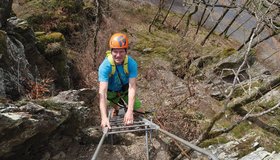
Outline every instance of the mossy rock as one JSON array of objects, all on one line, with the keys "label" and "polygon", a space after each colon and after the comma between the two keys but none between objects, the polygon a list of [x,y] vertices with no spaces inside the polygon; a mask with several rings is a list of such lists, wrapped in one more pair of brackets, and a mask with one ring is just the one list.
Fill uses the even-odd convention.
[{"label": "mossy rock", "polygon": [[248,91],[250,88],[251,92],[253,92],[262,86],[262,85],[261,81],[257,80],[254,81],[250,83],[242,84],[241,85],[243,86],[238,85],[234,91],[232,97],[241,97],[245,95],[246,94],[250,94],[245,92]]},{"label": "mossy rock", "polygon": [[199,74],[201,70],[195,65],[191,65],[188,70],[190,74],[194,76],[195,75]]},{"label": "mossy rock", "polygon": [[218,59],[223,59],[228,57],[238,52],[233,48],[226,48],[228,49],[224,49],[221,53],[219,53],[218,57],[220,58]]},{"label": "mossy rock", "polygon": [[66,52],[64,47],[61,43],[57,42],[53,43],[48,44],[46,49],[45,50],[45,56],[49,57],[54,56],[56,56],[60,54],[65,54]]},{"label": "mossy rock", "polygon": [[64,42],[65,40],[64,35],[62,33],[58,32],[53,32],[48,34],[37,36],[37,39],[41,42],[45,44],[57,42]]},{"label": "mossy rock", "polygon": [[68,87],[69,79],[68,81],[69,74],[68,65],[68,61],[66,53],[66,49],[59,43],[58,42],[54,43],[49,43],[45,51],[45,56],[47,59],[53,66],[59,75],[58,80],[57,78],[56,83],[64,88],[68,88],[69,86]]},{"label": "mossy rock", "polygon": [[0,60],[3,54],[4,55],[7,51],[7,45],[6,41],[7,37],[6,32],[2,30],[0,30]]},{"label": "mossy rock", "polygon": [[50,100],[39,100],[35,102],[47,109],[54,110],[62,110],[61,104],[55,102]]}]

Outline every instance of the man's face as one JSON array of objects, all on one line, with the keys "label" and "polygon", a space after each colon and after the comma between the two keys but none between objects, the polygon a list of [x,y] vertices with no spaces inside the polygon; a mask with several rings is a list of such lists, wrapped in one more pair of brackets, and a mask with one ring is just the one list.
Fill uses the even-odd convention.
[{"label": "man's face", "polygon": [[116,49],[112,49],[112,55],[114,60],[116,64],[122,64],[125,58],[126,54],[126,49],[120,48],[114,48]]}]

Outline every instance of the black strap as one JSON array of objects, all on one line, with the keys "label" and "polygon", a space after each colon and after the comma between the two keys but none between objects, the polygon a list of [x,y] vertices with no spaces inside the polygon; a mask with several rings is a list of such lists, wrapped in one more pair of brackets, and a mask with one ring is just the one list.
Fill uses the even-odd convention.
[{"label": "black strap", "polygon": [[122,80],[119,72],[117,66],[116,67],[117,75],[121,83],[122,88],[121,86],[123,92],[127,90],[128,88],[128,84],[124,84]]},{"label": "black strap", "polygon": [[124,84],[119,73],[117,65],[116,67],[117,75],[120,81],[122,86],[124,86]]}]

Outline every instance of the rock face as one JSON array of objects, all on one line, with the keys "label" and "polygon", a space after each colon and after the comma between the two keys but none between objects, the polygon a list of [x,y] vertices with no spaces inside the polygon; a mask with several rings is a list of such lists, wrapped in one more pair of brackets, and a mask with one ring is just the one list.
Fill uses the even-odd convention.
[{"label": "rock face", "polygon": [[[255,137],[255,133],[251,133],[239,139],[233,140],[224,144],[214,145],[209,146],[209,148],[213,153],[217,155],[219,159],[235,160],[239,159],[240,160],[278,160],[280,156],[280,154],[278,153],[273,152],[271,153],[267,151],[262,147],[260,147],[258,142],[260,138],[261,137]],[[244,146],[246,146],[246,149],[251,150],[252,152],[242,156],[242,150],[244,150]]]},{"label": "rock face", "polygon": [[[32,90],[32,84],[36,83],[39,84],[45,79],[49,79],[55,82],[53,88],[62,88],[66,89],[70,87],[71,80],[70,76],[69,71],[68,61],[65,53],[60,50],[52,50],[52,55],[47,55],[43,53],[49,48],[45,47],[39,48],[42,50],[38,50],[40,39],[36,38],[34,32],[29,26],[26,21],[13,17],[8,19],[7,24],[6,30],[0,30],[0,78],[1,76],[0,85],[0,96],[14,100],[18,99],[21,96],[30,93]],[[47,42],[43,42],[42,41],[43,45],[47,46]],[[55,38],[54,42],[58,43]]]},{"label": "rock face", "polygon": [[1,0],[0,3],[0,28],[5,28],[6,26],[7,20],[10,16],[12,7],[13,0]]},{"label": "rock face", "polygon": [[82,134],[82,130],[87,127],[96,124],[98,120],[93,118],[99,113],[92,110],[96,95],[96,90],[85,89],[63,92],[56,97],[49,99],[35,102],[29,102],[25,104],[9,104],[11,103],[4,104],[0,104],[0,155],[0,159],[40,159],[44,155],[38,154],[43,144],[48,142],[51,137],[56,134],[66,134],[78,137]]}]

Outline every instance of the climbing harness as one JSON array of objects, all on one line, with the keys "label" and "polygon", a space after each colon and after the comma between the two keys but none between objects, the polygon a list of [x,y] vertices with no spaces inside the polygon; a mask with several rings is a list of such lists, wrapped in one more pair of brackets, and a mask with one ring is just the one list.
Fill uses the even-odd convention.
[{"label": "climbing harness", "polygon": [[121,105],[120,104],[120,108],[122,108],[122,110],[120,110],[119,114],[113,117],[111,116],[113,113],[113,109],[110,109],[108,115],[111,128],[105,127],[103,130],[103,135],[99,143],[91,160],[96,160],[97,158],[102,145],[105,139],[108,135],[112,135],[124,133],[139,132],[145,132],[146,154],[147,160],[149,160],[149,146],[152,140],[152,133],[155,132],[159,131],[164,134],[180,142],[194,150],[201,153],[206,155],[212,159],[213,160],[218,160],[218,158],[213,154],[177,136],[167,131],[162,129],[157,125],[150,120],[147,119],[140,116],[134,118],[134,122],[133,125],[125,125],[123,121],[125,110],[124,111],[125,106]]}]

